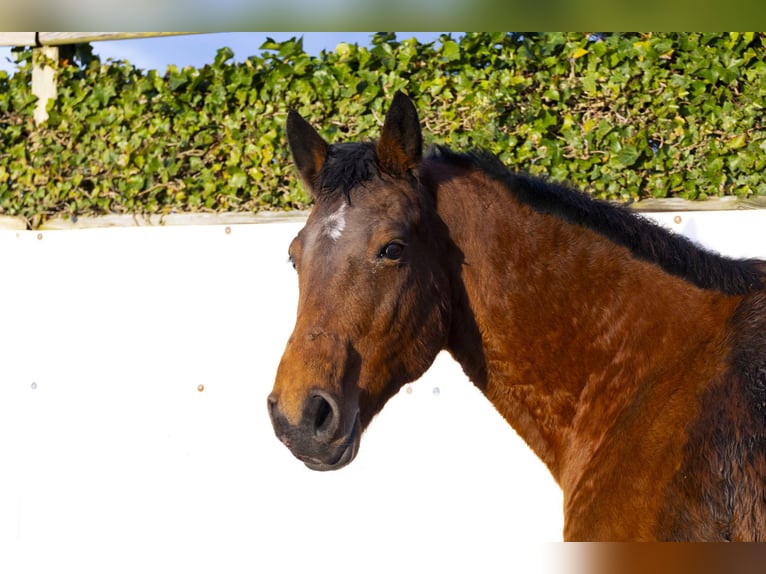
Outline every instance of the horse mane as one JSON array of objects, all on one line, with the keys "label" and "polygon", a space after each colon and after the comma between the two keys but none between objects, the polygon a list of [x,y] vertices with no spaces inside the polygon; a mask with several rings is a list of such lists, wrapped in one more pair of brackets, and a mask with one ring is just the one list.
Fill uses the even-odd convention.
[{"label": "horse mane", "polygon": [[375,147],[373,142],[335,143],[329,147],[327,157],[318,175],[318,186],[315,191],[318,199],[328,199],[334,197],[337,193],[342,192],[347,202],[350,203],[350,194],[352,189],[378,176],[380,172],[375,153]]},{"label": "horse mane", "polygon": [[766,266],[763,261],[752,259],[731,259],[703,248],[684,236],[676,234],[621,205],[594,199],[583,192],[568,186],[541,178],[512,172],[493,154],[485,150],[475,150],[465,153],[455,152],[443,146],[434,146],[429,152],[429,159],[478,169],[503,184],[517,201],[539,212],[553,215],[573,224],[585,227],[630,250],[635,257],[655,263],[669,273],[683,278],[703,289],[717,290],[730,295],[741,295],[766,287]]}]

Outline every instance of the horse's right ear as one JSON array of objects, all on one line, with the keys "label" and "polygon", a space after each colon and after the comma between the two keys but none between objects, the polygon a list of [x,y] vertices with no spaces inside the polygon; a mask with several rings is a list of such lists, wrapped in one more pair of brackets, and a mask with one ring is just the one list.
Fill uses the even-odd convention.
[{"label": "horse's right ear", "polygon": [[312,193],[318,183],[318,175],[327,157],[329,146],[309,123],[293,110],[289,110],[287,117],[286,131],[288,142],[295,164],[302,179]]}]

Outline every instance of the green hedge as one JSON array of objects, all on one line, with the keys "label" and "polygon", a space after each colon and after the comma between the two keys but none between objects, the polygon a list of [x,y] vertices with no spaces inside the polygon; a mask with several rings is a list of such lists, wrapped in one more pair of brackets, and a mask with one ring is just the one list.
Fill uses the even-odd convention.
[{"label": "green hedge", "polygon": [[316,57],[304,53],[301,40],[262,44],[260,53],[236,64],[229,48],[220,49],[213,64],[200,69],[171,67],[164,73],[140,70],[126,62],[101,62],[81,47],[78,65],[59,65],[59,96],[51,105],[48,123],[35,128],[31,116],[35,101],[30,93],[31,51],[19,51],[19,70],[11,76],[0,71],[0,214],[23,216],[32,228],[54,215],[282,210],[308,207],[309,200],[296,181],[285,145],[284,120],[288,107],[298,109],[331,141],[375,137],[394,90],[403,89],[416,101],[429,142],[445,143],[458,149],[479,146],[495,151],[512,168],[570,181],[602,198],[627,200],[654,197],[702,198],[719,195],[766,195],[766,133],[763,108],[766,97],[766,33],[603,34],[561,33],[531,34],[470,33],[457,39],[445,35],[438,43],[399,42],[393,34],[376,34],[372,48],[343,44]]}]

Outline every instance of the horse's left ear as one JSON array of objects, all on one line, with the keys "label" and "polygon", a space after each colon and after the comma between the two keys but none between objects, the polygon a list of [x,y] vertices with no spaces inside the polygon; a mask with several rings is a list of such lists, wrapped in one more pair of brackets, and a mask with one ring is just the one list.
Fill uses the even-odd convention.
[{"label": "horse's left ear", "polygon": [[376,155],[383,170],[395,175],[404,176],[419,165],[422,155],[422,149],[423,143],[421,130],[416,109],[411,100],[401,91],[397,91],[385,119],[381,135],[376,145]]}]

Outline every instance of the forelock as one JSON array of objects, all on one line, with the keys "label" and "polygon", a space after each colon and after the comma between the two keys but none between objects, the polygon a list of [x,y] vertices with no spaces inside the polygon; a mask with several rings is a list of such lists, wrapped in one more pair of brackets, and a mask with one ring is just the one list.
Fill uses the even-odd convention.
[{"label": "forelock", "polygon": [[343,143],[330,146],[326,160],[319,173],[319,185],[317,190],[319,198],[332,197],[339,193],[343,194],[349,202],[351,190],[379,176],[379,169],[375,154],[375,147],[373,142],[365,142],[363,143]]}]

